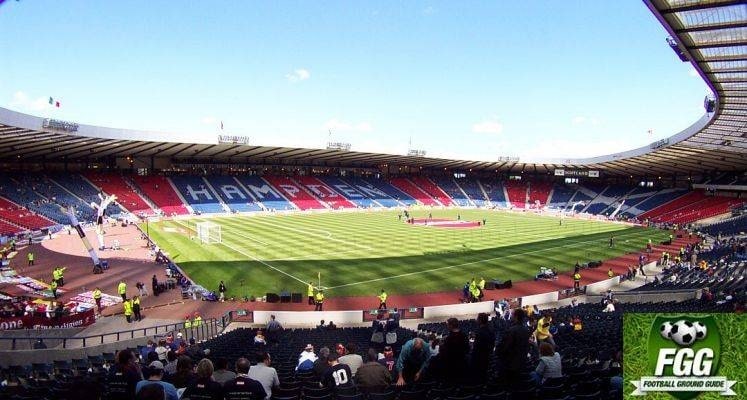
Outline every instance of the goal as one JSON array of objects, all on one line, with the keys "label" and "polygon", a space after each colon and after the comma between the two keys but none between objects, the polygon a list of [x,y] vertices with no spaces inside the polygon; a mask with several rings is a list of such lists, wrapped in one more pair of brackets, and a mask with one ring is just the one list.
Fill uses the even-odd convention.
[{"label": "goal", "polygon": [[197,236],[202,244],[209,244],[222,243],[221,236],[221,226],[217,224],[210,222],[198,222],[196,225]]}]

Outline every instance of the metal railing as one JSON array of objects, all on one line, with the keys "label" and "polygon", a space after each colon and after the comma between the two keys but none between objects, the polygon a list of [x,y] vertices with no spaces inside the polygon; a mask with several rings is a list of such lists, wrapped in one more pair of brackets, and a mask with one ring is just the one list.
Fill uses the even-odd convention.
[{"label": "metal railing", "polygon": [[[138,338],[157,338],[171,333],[175,335],[182,333],[185,339],[194,338],[198,341],[204,341],[220,334],[231,323],[233,316],[233,312],[229,311],[219,318],[204,319],[198,327],[185,328],[183,322],[160,325],[86,336],[75,336],[63,337],[43,334],[43,331],[35,330],[25,330],[23,334],[15,335],[7,335],[0,338],[0,343],[12,342],[9,350],[32,349],[35,342],[40,339],[44,340],[49,349],[61,345],[62,349],[83,348]],[[22,346],[28,342],[28,347]]]}]

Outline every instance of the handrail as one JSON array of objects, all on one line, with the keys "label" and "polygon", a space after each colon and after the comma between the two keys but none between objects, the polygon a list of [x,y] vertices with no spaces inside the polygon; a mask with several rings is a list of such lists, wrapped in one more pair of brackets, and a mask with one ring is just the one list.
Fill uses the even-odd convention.
[{"label": "handrail", "polygon": [[[142,336],[136,336],[139,338],[143,338],[151,336],[156,336],[160,333],[164,335],[170,332],[181,333],[188,337],[193,337],[197,340],[205,340],[213,337],[221,333],[233,319],[233,312],[228,310],[220,319],[216,318],[205,319],[199,327],[184,328],[184,322],[165,324],[122,331],[105,333],[87,336],[64,336],[64,337],[44,335],[39,335],[29,336],[30,330],[25,330],[23,335],[18,335],[4,336],[0,337],[0,341],[12,341],[12,350],[17,350],[17,345],[18,341],[28,340],[30,343],[39,339],[54,341],[61,341],[64,349],[70,348],[68,342],[80,341],[83,348],[93,345],[101,345],[105,344],[105,338],[110,337],[116,337],[117,342],[123,340],[132,339],[136,339],[135,332],[142,332]],[[39,332],[37,329],[32,332]],[[152,332],[150,336],[148,332]]]}]

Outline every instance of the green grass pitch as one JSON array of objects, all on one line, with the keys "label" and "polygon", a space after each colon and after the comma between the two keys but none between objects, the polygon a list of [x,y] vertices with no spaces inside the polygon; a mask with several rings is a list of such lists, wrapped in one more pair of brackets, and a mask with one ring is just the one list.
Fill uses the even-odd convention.
[{"label": "green grass pitch", "polygon": [[[644,248],[647,240],[661,241],[668,235],[661,231],[588,220],[564,219],[561,227],[558,217],[484,210],[415,210],[410,213],[416,218],[425,218],[430,211],[434,218],[462,219],[472,221],[487,219],[486,226],[474,228],[447,228],[431,226],[414,226],[398,221],[398,211],[326,213],[259,216],[235,216],[208,219],[221,226],[222,244],[204,245],[195,238],[194,225],[206,218],[150,223],[143,228],[193,280],[211,290],[216,290],[220,279],[226,282],[229,296],[260,296],[264,293],[285,290],[305,293],[307,282],[316,282],[319,273],[327,296],[374,295],[383,287],[390,293],[419,293],[458,290],[472,277],[520,281],[533,278],[540,266],[557,267],[559,271],[571,270],[576,261],[604,260]],[[607,248],[610,235],[616,238],[616,248]]]}]

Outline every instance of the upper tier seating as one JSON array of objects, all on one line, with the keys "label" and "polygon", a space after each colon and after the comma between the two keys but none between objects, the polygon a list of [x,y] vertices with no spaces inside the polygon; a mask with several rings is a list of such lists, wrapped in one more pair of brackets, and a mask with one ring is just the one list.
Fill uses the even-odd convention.
[{"label": "upper tier seating", "polygon": [[441,205],[448,206],[453,204],[452,200],[446,192],[440,188],[432,181],[428,177],[416,176],[412,177],[411,181],[421,189],[426,192],[429,196],[441,203]]},{"label": "upper tier seating", "polygon": [[[68,218],[59,204],[53,200],[54,196],[54,188],[64,191],[56,185],[53,185],[39,175],[19,174],[18,176],[2,178],[3,184],[0,190],[1,195],[39,215],[47,218],[57,223],[65,224],[69,222]],[[72,196],[66,193],[63,194],[71,198],[75,201],[72,205],[85,210],[80,207],[80,202]],[[44,196],[49,193],[49,197]],[[90,210],[90,206],[86,207]]]},{"label": "upper tier seating", "polygon": [[[472,205],[466,195],[462,191],[453,178],[448,178],[440,177],[442,178],[436,179],[436,183],[440,189],[448,195],[453,201],[455,203],[460,206],[468,206]],[[466,179],[462,179],[462,181],[466,181]]]},{"label": "upper tier seating", "polygon": [[97,186],[104,192],[109,195],[116,195],[118,204],[134,214],[152,215],[155,213],[142,198],[130,187],[122,176],[115,174],[109,174],[85,173],[87,179]]},{"label": "upper tier seating", "polygon": [[338,193],[357,206],[365,208],[376,207],[380,206],[353,184],[348,183],[340,178],[331,176],[323,176],[317,178],[329,187],[333,189]]},{"label": "upper tier seating", "polygon": [[741,204],[743,201],[739,199],[725,197],[709,196],[702,191],[693,191],[682,196],[661,206],[641,214],[639,218],[659,222],[686,223],[728,212],[731,207]]},{"label": "upper tier seating", "polygon": [[506,206],[506,198],[503,185],[500,181],[486,180],[481,180],[480,182],[486,193],[490,202],[495,206],[504,207]]},{"label": "upper tier seating", "polygon": [[305,186],[305,188],[318,198],[327,203],[332,209],[347,208],[356,208],[356,205],[348,200],[342,195],[316,177],[304,176],[296,177],[297,182]]},{"label": "upper tier seating", "polygon": [[207,176],[206,178],[215,191],[225,204],[227,204],[232,211],[239,212],[247,212],[262,211],[262,209],[253,198],[236,180],[233,176]]},{"label": "upper tier seating", "polygon": [[569,201],[574,194],[576,190],[565,185],[559,184],[555,184],[553,187],[552,197],[548,201],[548,206],[552,208],[563,209],[567,206]]},{"label": "upper tier seating", "polygon": [[431,206],[436,205],[440,204],[424,190],[419,187],[408,179],[406,178],[394,178],[389,182],[398,189],[406,193],[413,198],[422,204]]},{"label": "upper tier seating", "polygon": [[[102,201],[99,197],[100,190],[87,181],[82,175],[76,174],[55,174],[48,177],[65,189],[81,199],[90,207],[91,202],[98,204]],[[115,203],[110,203],[106,211],[106,215],[114,216],[123,212],[122,208]]]},{"label": "upper tier seating", "polygon": [[322,209],[326,208],[323,204],[306,191],[301,185],[286,177],[280,176],[265,176],[264,179],[281,192],[282,192],[285,197],[290,200],[301,210],[316,209]]},{"label": "upper tier seating", "polygon": [[511,205],[516,208],[525,208],[527,200],[527,186],[526,182],[515,180],[510,180],[505,183],[506,191],[508,195],[508,199]]},{"label": "upper tier seating", "polygon": [[259,176],[251,175],[242,175],[235,177],[249,192],[255,199],[263,205],[266,210],[271,211],[293,210],[297,209],[294,205],[281,195],[281,192]]},{"label": "upper tier seating", "polygon": [[152,176],[144,176],[136,175],[131,177],[132,181],[136,183],[141,191],[167,216],[174,215],[184,215],[189,214],[189,211],[183,203],[169,181],[166,177],[156,175]]},{"label": "upper tier seating", "polygon": [[348,183],[353,186],[358,191],[385,207],[399,207],[401,202],[406,205],[414,204],[415,200],[384,181],[376,178],[370,178],[364,179],[356,177],[344,177],[343,181]]},{"label": "upper tier seating", "polygon": [[547,182],[529,182],[529,203],[531,207],[535,207],[538,203],[540,207],[544,207],[548,203],[549,199],[550,193],[553,187],[551,183]]},{"label": "upper tier seating", "polygon": [[220,200],[203,179],[202,177],[196,176],[173,176],[170,179],[181,195],[189,204],[196,213],[224,213],[226,211],[220,203]]},{"label": "upper tier seating", "polygon": [[483,192],[480,187],[477,181],[473,179],[468,179],[463,179],[455,180],[455,181],[468,197],[476,206],[481,207],[485,205],[488,200]]},{"label": "upper tier seating", "polygon": [[675,199],[688,192],[683,189],[667,189],[659,191],[645,188],[638,188],[634,190],[634,194],[628,194],[628,200],[622,210],[624,215],[634,216],[637,217],[646,212]]},{"label": "upper tier seating", "polygon": [[725,235],[729,235],[738,234],[742,232],[747,232],[747,214],[720,221],[702,228],[700,230],[712,235],[716,235],[720,234]]}]

